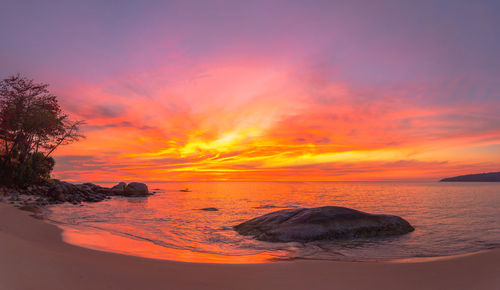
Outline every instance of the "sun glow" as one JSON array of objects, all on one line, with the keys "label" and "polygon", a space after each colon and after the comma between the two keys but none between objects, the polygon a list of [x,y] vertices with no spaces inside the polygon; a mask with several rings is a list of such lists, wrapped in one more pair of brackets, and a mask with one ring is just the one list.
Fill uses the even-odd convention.
[{"label": "sun glow", "polygon": [[[212,25],[195,25],[195,30],[202,29],[209,38],[202,38],[189,26],[166,22],[141,41],[124,29],[119,40],[101,48],[104,59],[88,53],[72,55],[59,64],[65,73],[49,73],[46,68],[55,66],[52,59],[32,76],[50,84],[65,110],[76,119],[86,120],[88,125],[83,130],[88,139],[59,149],[56,153],[55,177],[62,179],[84,181],[128,179],[155,180],[323,180],[434,179],[475,171],[497,171],[500,163],[500,129],[497,73],[479,68],[491,67],[497,48],[487,58],[484,50],[450,51],[442,47],[470,47],[459,38],[449,38],[456,29],[426,31],[410,39],[406,30],[385,32],[385,24],[374,31],[381,34],[366,37],[366,28],[377,24],[368,18],[346,19],[319,14],[296,25],[296,14],[283,18],[284,24],[276,26],[272,17],[262,22],[264,28],[258,31],[252,18],[243,17]],[[475,26],[478,32],[468,37],[485,37],[490,44],[495,34],[480,25],[479,16],[472,22],[457,21],[464,34]],[[129,49],[119,52],[114,45],[123,42]],[[168,27],[184,27],[168,31],[168,37],[160,37]],[[234,27],[225,25],[236,21],[243,25]],[[485,63],[475,58],[485,54]],[[420,23],[410,31],[422,29]],[[160,16],[158,22],[169,21]],[[487,43],[479,39],[475,44]]]}]

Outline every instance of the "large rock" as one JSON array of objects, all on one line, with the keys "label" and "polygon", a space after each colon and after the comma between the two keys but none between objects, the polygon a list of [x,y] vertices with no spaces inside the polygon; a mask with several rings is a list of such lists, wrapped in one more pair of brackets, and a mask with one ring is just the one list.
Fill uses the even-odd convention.
[{"label": "large rock", "polygon": [[240,235],[250,235],[259,240],[273,242],[306,242],[318,240],[327,240],[353,238],[360,238],[377,237],[404,234],[415,230],[407,221],[400,217],[391,215],[382,215],[370,214],[344,207],[326,206],[325,207],[288,209],[274,212],[258,217],[234,226],[234,228]]},{"label": "large rock", "polygon": [[145,196],[149,195],[149,193],[147,185],[143,183],[135,182],[131,182],[133,183],[130,183],[125,187],[123,195],[128,196]]}]

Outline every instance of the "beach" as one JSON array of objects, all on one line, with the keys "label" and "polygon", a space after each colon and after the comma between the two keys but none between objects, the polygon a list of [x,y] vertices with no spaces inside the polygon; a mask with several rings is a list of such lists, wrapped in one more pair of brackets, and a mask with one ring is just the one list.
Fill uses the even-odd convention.
[{"label": "beach", "polygon": [[12,1],[1,1],[0,98],[0,290],[159,289],[265,290],[269,289],[500,290],[500,56],[500,1],[339,1],[199,0],[139,1]]},{"label": "beach", "polygon": [[62,241],[60,228],[32,217],[30,212],[23,211],[6,204],[0,204],[0,289],[203,289],[411,289],[499,289],[500,283],[500,250],[496,249],[472,254],[427,261],[413,261],[401,263],[379,262],[346,262],[301,260],[282,262],[255,264],[218,264],[178,262],[143,258],[97,251],[71,245]]}]

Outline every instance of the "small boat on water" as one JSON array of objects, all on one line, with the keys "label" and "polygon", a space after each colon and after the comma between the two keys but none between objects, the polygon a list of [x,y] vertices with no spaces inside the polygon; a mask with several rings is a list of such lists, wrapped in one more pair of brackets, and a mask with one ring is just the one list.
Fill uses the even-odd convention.
[{"label": "small boat on water", "polygon": [[190,192],[192,191],[187,188],[179,190],[181,192]]}]

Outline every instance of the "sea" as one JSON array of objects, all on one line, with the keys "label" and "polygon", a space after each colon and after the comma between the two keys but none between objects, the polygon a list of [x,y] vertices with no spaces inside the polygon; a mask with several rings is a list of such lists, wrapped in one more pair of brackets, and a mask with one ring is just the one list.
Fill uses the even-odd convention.
[{"label": "sea", "polygon": [[[71,244],[97,250],[150,258],[189,262],[214,263],[259,263],[302,259],[348,261],[401,261],[429,259],[464,254],[500,247],[500,183],[455,182],[451,183],[429,182],[224,182],[176,182],[148,183],[149,189],[156,193],[148,197],[116,197],[99,203],[85,203],[81,205],[63,204],[51,206],[47,220],[63,229],[63,239]],[[329,241],[274,243],[254,240],[251,236],[242,236],[233,230],[233,226],[252,218],[282,209],[319,207],[320,206],[341,206],[375,214],[388,214],[401,216],[414,226],[415,231],[404,235],[380,238],[336,240]],[[114,184],[99,184],[107,187]]]}]

